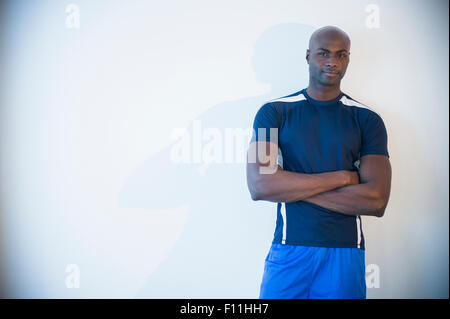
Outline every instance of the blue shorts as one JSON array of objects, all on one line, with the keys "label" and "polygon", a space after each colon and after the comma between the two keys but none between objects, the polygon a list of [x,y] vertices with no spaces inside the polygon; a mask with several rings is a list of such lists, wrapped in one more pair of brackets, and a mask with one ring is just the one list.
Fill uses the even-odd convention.
[{"label": "blue shorts", "polygon": [[302,246],[272,243],[271,247],[265,261],[264,273],[260,289],[260,299],[302,299],[306,298],[315,299],[366,299],[365,268],[365,251],[357,248],[335,248]]}]

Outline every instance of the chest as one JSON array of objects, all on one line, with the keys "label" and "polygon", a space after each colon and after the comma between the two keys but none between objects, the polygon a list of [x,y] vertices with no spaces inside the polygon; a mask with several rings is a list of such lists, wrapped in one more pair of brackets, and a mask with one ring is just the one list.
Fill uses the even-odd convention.
[{"label": "chest", "polygon": [[311,157],[326,156],[330,157],[337,156],[347,156],[350,158],[356,158],[361,147],[361,132],[357,114],[350,109],[343,107],[312,107],[299,108],[291,110],[286,114],[284,122],[281,128],[279,137],[282,148],[288,152],[294,155],[299,159],[311,159]]}]

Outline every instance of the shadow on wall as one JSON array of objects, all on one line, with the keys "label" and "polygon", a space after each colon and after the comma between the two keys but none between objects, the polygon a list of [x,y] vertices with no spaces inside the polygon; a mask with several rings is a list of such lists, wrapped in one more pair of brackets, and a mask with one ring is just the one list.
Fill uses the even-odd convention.
[{"label": "shadow on wall", "polygon": [[[254,298],[258,296],[258,287],[264,262],[260,252],[264,253],[268,247],[273,234],[276,215],[276,204],[272,202],[273,214],[269,216],[262,216],[260,203],[253,202],[247,189],[245,167],[246,152],[250,136],[235,138],[233,145],[234,154],[230,154],[225,142],[226,128],[237,129],[247,129],[252,127],[254,117],[259,108],[268,100],[293,93],[307,86],[308,72],[305,56],[309,38],[315,28],[306,25],[291,23],[274,26],[263,32],[256,42],[252,61],[257,81],[271,84],[271,93],[223,103],[213,106],[191,122],[187,130],[189,134],[175,141],[153,157],[146,161],[130,175],[119,195],[119,206],[155,210],[171,209],[187,204],[190,209],[182,235],[168,253],[167,257],[149,277],[135,297],[145,298]],[[175,163],[170,153],[181,144],[186,146],[191,161],[202,151],[216,156],[223,163]],[[194,131],[198,129],[209,137],[196,144]],[[233,155],[235,159],[230,163],[225,163],[226,158]],[[169,228],[166,236],[170,236]]]}]

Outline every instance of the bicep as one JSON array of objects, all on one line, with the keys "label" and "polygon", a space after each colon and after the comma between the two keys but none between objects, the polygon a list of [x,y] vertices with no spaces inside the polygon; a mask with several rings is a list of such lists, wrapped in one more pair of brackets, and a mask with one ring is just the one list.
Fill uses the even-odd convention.
[{"label": "bicep", "polygon": [[360,160],[359,170],[360,182],[362,183],[371,185],[373,190],[376,195],[382,198],[387,201],[389,197],[391,185],[391,167],[390,162],[388,157],[384,155],[375,154],[365,155]]}]

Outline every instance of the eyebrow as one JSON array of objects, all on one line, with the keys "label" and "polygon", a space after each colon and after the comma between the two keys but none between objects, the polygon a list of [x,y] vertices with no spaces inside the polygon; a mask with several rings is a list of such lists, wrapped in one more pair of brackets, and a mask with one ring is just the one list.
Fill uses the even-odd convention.
[{"label": "eyebrow", "polygon": [[[330,50],[323,48],[319,48],[316,50],[320,51],[320,50],[328,52],[332,52]],[[341,50],[336,51],[337,53],[342,52],[347,52],[349,51],[345,49],[341,49]]]}]

